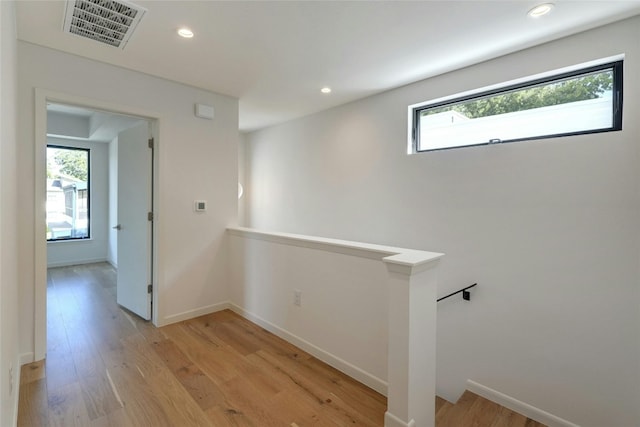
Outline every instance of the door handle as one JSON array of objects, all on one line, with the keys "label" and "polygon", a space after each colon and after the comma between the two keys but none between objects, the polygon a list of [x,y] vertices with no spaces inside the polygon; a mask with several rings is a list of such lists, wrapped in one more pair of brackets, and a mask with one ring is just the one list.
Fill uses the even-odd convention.
[{"label": "door handle", "polygon": [[121,224],[119,224],[111,228],[118,230],[118,231],[122,229],[122,228]]}]

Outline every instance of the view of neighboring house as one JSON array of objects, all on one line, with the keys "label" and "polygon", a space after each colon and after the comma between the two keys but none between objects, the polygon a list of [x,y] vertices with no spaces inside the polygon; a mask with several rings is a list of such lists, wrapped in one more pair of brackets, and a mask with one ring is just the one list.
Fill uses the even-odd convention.
[{"label": "view of neighboring house", "polygon": [[50,240],[74,238],[85,238],[89,236],[88,229],[88,193],[87,182],[78,181],[70,177],[60,177],[55,179],[47,179],[47,200],[46,204],[47,216],[47,239]]}]

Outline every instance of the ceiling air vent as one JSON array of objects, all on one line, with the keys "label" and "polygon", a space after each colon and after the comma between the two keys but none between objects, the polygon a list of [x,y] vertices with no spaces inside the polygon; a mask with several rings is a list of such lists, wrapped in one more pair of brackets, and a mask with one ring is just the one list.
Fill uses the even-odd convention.
[{"label": "ceiling air vent", "polygon": [[146,11],[144,8],[125,1],[101,0],[68,0],[65,14],[64,31],[73,34],[123,49]]}]

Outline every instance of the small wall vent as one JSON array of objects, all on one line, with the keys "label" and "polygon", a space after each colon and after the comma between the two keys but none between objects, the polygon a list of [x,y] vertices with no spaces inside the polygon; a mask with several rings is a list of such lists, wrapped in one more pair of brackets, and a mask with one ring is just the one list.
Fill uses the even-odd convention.
[{"label": "small wall vent", "polygon": [[65,14],[64,31],[76,35],[100,42],[105,44],[123,49],[146,11],[144,8],[125,1],[101,0],[68,0]]}]

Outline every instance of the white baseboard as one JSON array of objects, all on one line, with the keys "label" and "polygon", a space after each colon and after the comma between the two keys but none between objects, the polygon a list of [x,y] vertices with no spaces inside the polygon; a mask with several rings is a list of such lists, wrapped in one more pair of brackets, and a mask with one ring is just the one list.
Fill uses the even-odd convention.
[{"label": "white baseboard", "polygon": [[509,409],[550,427],[580,427],[575,424],[533,406],[497,391],[471,380],[467,380],[467,389],[472,392],[478,395],[494,402]]},{"label": "white baseboard", "polygon": [[96,259],[74,260],[54,262],[47,262],[47,268],[65,267],[70,266],[96,263],[107,262],[107,259],[103,258],[94,258]]},{"label": "white baseboard", "polygon": [[377,377],[326,351],[264,319],[232,303],[229,303],[229,308],[238,314],[257,324],[270,332],[291,343],[340,371],[380,393],[386,396],[388,383]]},{"label": "white baseboard", "polygon": [[415,420],[411,419],[408,423],[400,419],[394,415],[387,411],[385,414],[384,423],[384,427],[415,427]]},{"label": "white baseboard", "polygon": [[220,303],[214,304],[190,310],[165,317],[159,320],[156,326],[160,327],[201,316],[209,314],[226,309],[230,308],[230,302],[222,302]]},{"label": "white baseboard", "polygon": [[23,353],[19,355],[19,362],[20,366],[30,363],[34,362],[35,361],[35,357],[33,352],[29,352],[27,353]]}]

